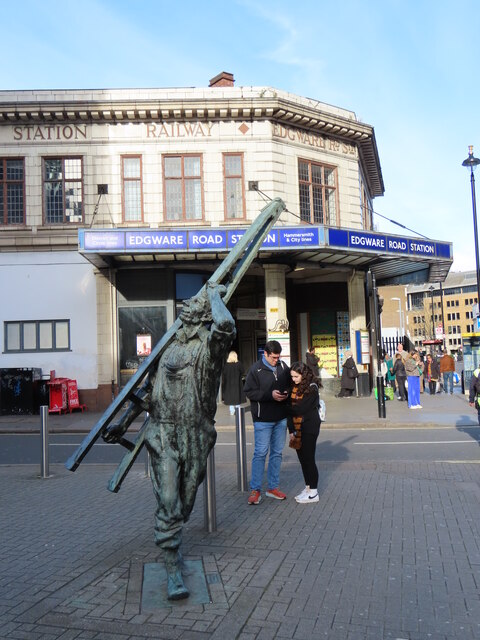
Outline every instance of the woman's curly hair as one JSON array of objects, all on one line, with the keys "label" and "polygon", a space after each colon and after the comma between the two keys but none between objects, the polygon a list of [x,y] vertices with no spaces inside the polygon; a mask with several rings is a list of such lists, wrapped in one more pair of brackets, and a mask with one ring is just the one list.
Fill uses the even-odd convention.
[{"label": "woman's curly hair", "polygon": [[314,382],[320,390],[322,385],[320,380],[307,365],[302,362],[295,362],[290,366],[290,370],[300,374],[302,378],[298,388],[300,393],[303,394],[309,393],[311,391],[310,386]]}]

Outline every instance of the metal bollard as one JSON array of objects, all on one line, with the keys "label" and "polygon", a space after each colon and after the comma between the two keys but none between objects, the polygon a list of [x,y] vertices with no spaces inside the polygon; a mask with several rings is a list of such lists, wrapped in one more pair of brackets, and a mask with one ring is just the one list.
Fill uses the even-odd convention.
[{"label": "metal bollard", "polygon": [[215,465],[214,450],[213,448],[207,459],[207,464],[206,475],[203,483],[204,489],[204,528],[210,533],[217,530],[216,519],[216,509],[215,486]]},{"label": "metal bollard", "polygon": [[[144,447],[145,451],[145,477],[149,478],[151,477],[150,456],[148,449],[145,445]],[[146,418],[150,417],[149,416],[149,412],[146,412]]]},{"label": "metal bollard", "polygon": [[49,407],[46,405],[42,405],[40,408],[40,415],[41,423],[40,427],[41,441],[41,479],[50,478],[49,471],[49,459],[48,436],[48,411]]},{"label": "metal bollard", "polygon": [[236,435],[237,470],[237,490],[244,492],[248,491],[247,471],[246,454],[246,441],[245,418],[245,407],[236,406],[235,411]]}]

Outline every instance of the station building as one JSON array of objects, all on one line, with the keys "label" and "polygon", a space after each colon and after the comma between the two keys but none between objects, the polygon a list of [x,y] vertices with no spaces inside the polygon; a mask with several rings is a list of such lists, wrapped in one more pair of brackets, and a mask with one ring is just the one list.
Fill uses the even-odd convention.
[{"label": "station building", "polygon": [[372,304],[366,274],[373,275],[378,285],[444,281],[453,260],[451,243],[378,233],[373,224],[373,200],[385,193],[374,128],[358,120],[354,112],[269,87],[236,87],[232,74],[221,72],[204,88],[20,91],[0,91],[0,328],[2,339],[1,367],[35,367],[77,380],[82,401],[91,409],[104,409],[176,317],[183,300],[195,294],[270,199],[281,197],[287,206],[229,304],[237,325],[236,349],[245,368],[255,361],[267,339],[279,339],[286,360],[302,359],[309,344],[314,346],[322,362],[324,379],[338,379],[346,350],[352,349],[362,371],[372,374]]}]

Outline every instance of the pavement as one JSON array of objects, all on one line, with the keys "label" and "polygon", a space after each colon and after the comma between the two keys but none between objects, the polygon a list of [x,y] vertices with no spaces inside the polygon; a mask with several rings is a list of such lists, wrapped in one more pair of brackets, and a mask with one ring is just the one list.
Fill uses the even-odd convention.
[{"label": "pavement", "polygon": [[[162,560],[153,542],[154,497],[143,465],[134,465],[118,495],[105,490],[113,465],[82,464],[73,474],[60,465],[50,465],[51,478],[40,479],[38,465],[1,465],[0,470],[0,634],[1,640],[177,640],[231,639],[348,640],[472,640],[480,638],[480,461],[420,462],[408,461],[352,462],[346,449],[341,462],[319,463],[319,503],[299,506],[292,497],[304,487],[295,454],[283,456],[281,487],[289,497],[283,502],[264,497],[258,506],[247,506],[247,494],[237,489],[236,463],[216,463],[216,531],[205,531],[204,493],[200,487],[192,516],[184,529],[183,553],[190,567],[197,561],[204,569],[207,601],[154,602],[146,598],[145,569]],[[386,419],[378,418],[378,405],[373,398],[339,399],[327,396],[327,421],[322,428],[357,429],[374,427],[382,429],[449,426],[478,428],[477,417],[457,388],[453,396],[421,396],[423,410],[411,410],[396,400],[386,402]],[[49,431],[89,431],[100,415],[90,412],[48,416]],[[39,431],[39,416],[1,416],[0,433]],[[217,416],[218,429],[234,429],[234,420],[221,404]]]}]

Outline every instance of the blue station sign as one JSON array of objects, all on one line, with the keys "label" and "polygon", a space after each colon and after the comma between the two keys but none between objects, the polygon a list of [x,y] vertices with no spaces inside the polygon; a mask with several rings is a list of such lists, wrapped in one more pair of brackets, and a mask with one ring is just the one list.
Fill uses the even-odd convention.
[{"label": "blue station sign", "polygon": [[[452,259],[452,244],[428,240],[346,229],[329,228],[321,225],[309,225],[311,226],[275,227],[269,231],[261,247],[267,250],[306,250],[310,248],[327,249],[331,247],[354,252],[378,254],[394,254],[415,257]],[[219,229],[204,228],[192,229],[146,230],[141,229],[105,230],[79,229],[79,250],[85,253],[115,253],[210,252],[224,252],[234,247],[247,230],[228,227]]]},{"label": "blue station sign", "polygon": [[[210,229],[161,231],[151,230],[98,230],[79,229],[79,240],[80,250],[84,252],[143,253],[180,251],[184,252],[215,251],[226,251],[233,248],[246,231],[245,229]],[[275,228],[268,233],[262,245],[266,249],[293,249],[325,246],[325,234],[324,227],[312,226],[311,227]]]},{"label": "blue station sign", "polygon": [[421,257],[433,257],[451,259],[451,247],[450,243],[443,243],[429,240],[389,235],[377,233],[372,233],[341,229],[328,229],[328,246],[342,248],[347,248],[363,252],[400,254]]}]

